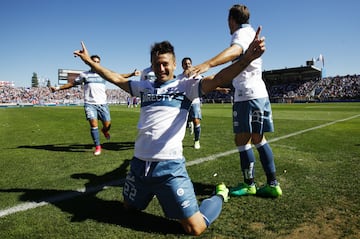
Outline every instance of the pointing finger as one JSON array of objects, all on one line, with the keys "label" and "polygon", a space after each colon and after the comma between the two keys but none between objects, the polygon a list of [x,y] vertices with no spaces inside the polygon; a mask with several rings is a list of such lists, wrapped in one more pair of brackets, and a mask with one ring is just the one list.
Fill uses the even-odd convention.
[{"label": "pointing finger", "polygon": [[255,37],[255,39],[259,39],[260,34],[262,29],[262,26],[259,26],[257,29]]}]

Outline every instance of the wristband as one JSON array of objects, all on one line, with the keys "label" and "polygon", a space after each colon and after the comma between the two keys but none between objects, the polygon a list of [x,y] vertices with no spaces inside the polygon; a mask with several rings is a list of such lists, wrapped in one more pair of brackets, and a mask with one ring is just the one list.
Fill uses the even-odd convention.
[{"label": "wristband", "polygon": [[55,90],[60,90],[60,86],[56,86],[58,87],[55,87]]}]

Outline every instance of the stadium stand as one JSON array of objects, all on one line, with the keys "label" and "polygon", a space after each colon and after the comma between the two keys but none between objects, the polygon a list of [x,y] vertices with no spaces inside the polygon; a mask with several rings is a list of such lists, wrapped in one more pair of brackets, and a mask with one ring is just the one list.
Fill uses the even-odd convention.
[{"label": "stadium stand", "polygon": [[269,91],[270,97],[272,102],[286,102],[290,103],[305,102],[322,102],[345,101],[360,101],[360,75],[348,75],[346,76],[326,77],[326,78],[310,80],[306,81],[286,82],[282,82],[281,84],[277,84],[269,85]]},{"label": "stadium stand", "polygon": [[[275,78],[264,78],[267,85],[271,101],[281,103],[316,102],[353,101],[360,101],[360,75],[352,75],[329,77],[322,78],[320,77],[289,77]],[[83,104],[83,92],[80,86],[66,90],[53,93],[46,87],[36,87],[30,88],[20,87],[16,87],[9,85],[0,85],[0,106],[4,107],[8,106],[55,105],[78,105]],[[232,103],[233,90],[228,94],[224,94],[215,90],[202,98],[202,103]],[[130,95],[120,89],[107,89],[108,100],[109,104],[127,104],[127,99]]]},{"label": "stadium stand", "polygon": [[[79,105],[83,104],[83,92],[81,87],[76,87],[69,89],[52,93],[51,92],[48,87],[36,87],[28,88],[22,87],[0,86],[0,104],[5,105],[13,106],[32,105]],[[120,89],[107,89],[106,92],[108,96],[108,100],[109,104],[126,104],[126,100],[128,96],[126,92]]]}]

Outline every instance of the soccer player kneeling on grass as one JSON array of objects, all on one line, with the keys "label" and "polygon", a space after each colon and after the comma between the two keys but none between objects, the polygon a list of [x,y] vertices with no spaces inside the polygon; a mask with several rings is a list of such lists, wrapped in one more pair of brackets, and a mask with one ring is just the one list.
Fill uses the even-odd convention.
[{"label": "soccer player kneeling on grass", "polygon": [[146,81],[131,81],[112,71],[92,61],[83,42],[82,50],[78,50],[73,53],[78,56],[101,76],[108,81],[118,86],[130,94],[141,98],[141,107],[138,125],[138,135],[135,143],[134,156],[130,165],[130,170],[126,178],[123,189],[124,204],[128,208],[143,210],[149,205],[155,194],[167,217],[179,220],[184,230],[188,233],[194,235],[200,235],[219,215],[222,209],[223,202],[227,201],[229,191],[223,183],[216,186],[216,193],[198,205],[192,182],[186,170],[182,144],[185,133],[188,111],[193,99],[212,91],[219,86],[228,85],[234,77],[246,67],[253,60],[259,57],[265,50],[264,39],[259,39],[260,27],[248,51],[241,60],[222,70],[211,80],[199,80],[192,78],[174,78],[174,73],[176,66],[176,59],[173,46],[167,41],[160,42],[153,45],[151,50],[152,68],[157,78],[154,82]]}]

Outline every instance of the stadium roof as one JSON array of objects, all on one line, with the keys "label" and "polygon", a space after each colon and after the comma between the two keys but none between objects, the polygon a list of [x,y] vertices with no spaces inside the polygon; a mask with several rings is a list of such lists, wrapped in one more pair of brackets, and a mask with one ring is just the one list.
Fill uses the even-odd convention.
[{"label": "stadium roof", "polygon": [[304,81],[321,79],[321,69],[318,68],[312,65],[307,65],[309,66],[304,66],[291,68],[277,69],[275,70],[263,71],[263,78],[265,81],[272,82],[293,81]]}]

